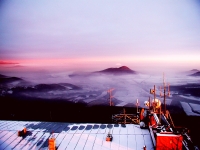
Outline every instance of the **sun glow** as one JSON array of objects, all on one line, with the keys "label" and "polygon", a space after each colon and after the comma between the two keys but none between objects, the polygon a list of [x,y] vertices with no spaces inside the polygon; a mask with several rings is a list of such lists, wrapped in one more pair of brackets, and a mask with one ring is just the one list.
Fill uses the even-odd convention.
[{"label": "sun glow", "polygon": [[61,58],[53,59],[29,59],[13,60],[9,60],[1,61],[5,64],[9,64],[8,61],[11,64],[15,65],[15,64],[23,66],[31,66],[35,67],[44,66],[76,66],[80,66],[84,67],[83,65],[89,66],[90,65],[91,67],[100,64],[133,64],[136,66],[140,66],[144,65],[157,67],[162,65],[177,66],[184,66],[191,65],[200,64],[200,59],[199,61],[198,56],[190,55],[177,55],[179,56],[173,55],[169,55],[164,57],[162,56],[138,56],[136,57],[132,56],[112,57],[95,57],[81,58],[77,58],[59,59]]}]

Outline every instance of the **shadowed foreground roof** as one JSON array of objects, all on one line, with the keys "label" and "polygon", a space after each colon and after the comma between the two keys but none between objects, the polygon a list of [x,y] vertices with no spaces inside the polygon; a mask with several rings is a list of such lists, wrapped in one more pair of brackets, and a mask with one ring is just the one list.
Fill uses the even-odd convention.
[{"label": "shadowed foreground roof", "polygon": [[[140,129],[139,125],[129,124],[124,125],[112,124],[81,124],[68,123],[50,122],[46,122],[14,121],[6,121],[0,120],[0,149],[26,149],[24,150],[31,149],[48,149],[48,140],[51,135],[52,131],[54,136],[56,139],[56,147],[61,150],[66,149],[75,149],[79,150],[84,149],[90,150],[88,149],[112,149],[117,150],[115,149],[132,150],[141,150],[145,144],[148,150],[153,149],[153,146],[149,131],[146,129]],[[27,128],[27,132],[26,136],[22,137],[18,137],[18,131],[21,131],[25,127]],[[113,142],[107,142],[106,139],[108,132],[112,134],[113,138]]]}]

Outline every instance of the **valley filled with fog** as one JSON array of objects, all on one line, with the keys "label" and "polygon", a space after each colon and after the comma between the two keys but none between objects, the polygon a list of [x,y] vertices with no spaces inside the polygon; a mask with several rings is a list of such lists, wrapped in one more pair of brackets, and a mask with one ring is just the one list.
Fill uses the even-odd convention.
[{"label": "valley filled with fog", "polygon": [[[149,91],[156,85],[156,98],[161,100],[162,103],[164,98],[159,95],[163,95],[163,74],[157,75],[152,75],[141,73],[124,74],[108,73],[85,73],[61,72],[57,73],[41,72],[36,73],[28,74],[20,74],[20,76],[16,74],[15,77],[1,75],[1,79],[0,96],[6,98],[4,97],[21,98],[27,100],[27,101],[36,99],[43,100],[52,101],[56,102],[56,101],[60,100],[76,104],[80,103],[89,106],[94,106],[98,105],[109,106],[109,95],[107,91],[112,88],[112,106],[129,107],[136,107],[136,100],[138,99],[139,103],[139,107],[144,107],[144,101],[146,101],[150,98],[152,102],[153,96]],[[168,91],[168,84],[169,86],[170,95],[166,97],[166,103],[168,107],[173,106],[177,106],[183,108],[186,114],[190,116],[200,116],[200,76],[191,76],[191,74],[195,72],[189,71],[191,72],[185,72],[173,74],[165,74],[166,94]]]}]

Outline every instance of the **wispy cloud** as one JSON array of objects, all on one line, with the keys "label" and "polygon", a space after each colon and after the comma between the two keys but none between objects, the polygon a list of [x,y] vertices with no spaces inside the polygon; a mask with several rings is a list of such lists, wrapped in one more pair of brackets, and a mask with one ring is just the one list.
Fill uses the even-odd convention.
[{"label": "wispy cloud", "polygon": [[0,61],[0,65],[16,65],[20,63],[8,61]]}]

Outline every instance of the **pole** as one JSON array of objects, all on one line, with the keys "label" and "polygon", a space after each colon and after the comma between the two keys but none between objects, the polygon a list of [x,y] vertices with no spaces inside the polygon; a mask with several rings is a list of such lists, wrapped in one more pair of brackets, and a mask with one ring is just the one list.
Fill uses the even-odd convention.
[{"label": "pole", "polygon": [[156,92],[155,85],[154,86],[154,102],[155,100]]},{"label": "pole", "polygon": [[[156,93],[155,84],[154,86],[154,103],[156,102],[155,101]],[[154,104],[153,108],[154,113],[155,111],[155,105],[156,104]]]},{"label": "pole", "polygon": [[166,93],[165,95],[166,92],[164,87],[164,115],[166,112]]},{"label": "pole", "polygon": [[150,99],[150,95],[149,98],[149,112],[150,110],[150,105],[151,107]]},{"label": "pole", "polygon": [[162,104],[159,109],[160,110],[159,113],[160,114],[159,117],[159,122],[161,126],[161,110],[162,106],[161,108]]},{"label": "pole", "polygon": [[165,78],[165,74],[163,72],[163,79],[164,93],[164,115],[166,112],[166,91]]},{"label": "pole", "polygon": [[113,97],[111,92],[115,89],[110,89],[107,91],[109,94],[109,103],[111,107],[113,104],[112,99]]},{"label": "pole", "polygon": [[125,108],[123,109],[124,115],[124,124],[126,124],[126,113]]}]

